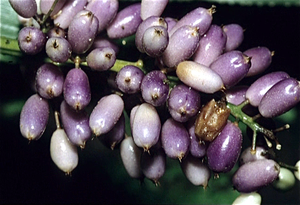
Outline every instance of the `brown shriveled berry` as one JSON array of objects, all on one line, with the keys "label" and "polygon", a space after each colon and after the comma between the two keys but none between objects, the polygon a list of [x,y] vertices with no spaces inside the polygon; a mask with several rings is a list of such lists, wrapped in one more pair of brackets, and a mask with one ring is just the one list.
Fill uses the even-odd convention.
[{"label": "brown shriveled berry", "polygon": [[226,124],[228,118],[230,114],[230,109],[226,107],[226,106],[225,102],[221,101],[216,102],[213,98],[212,100],[202,107],[198,116],[195,122],[195,133],[199,140],[202,141],[207,141],[212,142],[215,138],[220,132]]}]

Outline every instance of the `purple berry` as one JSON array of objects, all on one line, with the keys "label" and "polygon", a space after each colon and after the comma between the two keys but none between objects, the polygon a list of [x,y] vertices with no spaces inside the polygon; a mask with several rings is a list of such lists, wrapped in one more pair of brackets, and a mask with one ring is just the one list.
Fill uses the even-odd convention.
[{"label": "purple berry", "polygon": [[61,104],[60,109],[60,114],[62,123],[69,140],[74,144],[81,147],[82,148],[84,148],[87,140],[88,140],[92,137],[92,133],[90,128],[89,125],[89,117],[86,111],[84,110],[77,111],[70,107],[64,100]]},{"label": "purple berry", "polygon": [[235,173],[232,179],[232,182],[236,190],[243,193],[248,193],[256,191],[270,184],[271,183],[278,177],[280,169],[279,165],[274,161],[272,160],[266,159],[262,159],[264,160],[260,160],[249,162],[241,166]]},{"label": "purple berry", "polygon": [[169,86],[166,81],[167,79],[166,75],[162,72],[157,70],[153,70],[146,74],[143,79],[141,85],[141,91],[143,99],[148,103],[154,106],[159,106],[163,105],[166,101],[168,96],[169,90]]},{"label": "purple berry", "polygon": [[37,12],[37,5],[35,0],[9,0],[9,2],[12,7],[16,12],[19,15],[25,18],[29,18],[34,16]]},{"label": "purple berry", "polygon": [[173,159],[177,159],[180,161],[188,154],[190,142],[189,135],[186,129],[182,123],[176,121],[172,118],[168,118],[170,119],[166,120],[162,127],[161,134],[161,140],[162,146],[167,156]]},{"label": "purple berry", "polygon": [[28,98],[23,107],[21,111],[20,118],[20,129],[22,136],[28,139],[29,141],[33,140],[37,140],[41,137],[45,130],[48,122],[49,114],[49,106],[48,101],[42,98],[37,94],[35,94]]},{"label": "purple berry", "polygon": [[210,68],[220,75],[226,88],[229,88],[235,85],[245,77],[248,72],[251,65],[251,62],[249,57],[245,55],[241,52],[236,50],[234,50],[225,53],[219,56],[210,66]]},{"label": "purple berry", "polygon": [[238,24],[234,24],[234,23],[232,24],[228,24],[223,26],[222,28],[225,33],[227,37],[225,49],[225,52],[231,51],[237,49],[241,44],[244,38],[244,29]]},{"label": "purple berry", "polygon": [[195,52],[198,47],[200,38],[200,35],[197,27],[194,27],[186,25],[181,27],[172,34],[169,38],[169,43],[167,47],[163,53],[162,56],[163,63],[168,67],[172,67],[176,66],[181,62],[190,58]]},{"label": "purple berry", "polygon": [[42,51],[45,46],[46,40],[46,36],[40,29],[33,27],[24,27],[19,31],[18,38],[18,42],[20,50],[25,53],[29,55],[34,55]]},{"label": "purple berry", "polygon": [[68,28],[68,40],[71,45],[72,49],[73,52],[79,54],[85,53],[91,46],[96,36],[98,29],[99,21],[95,15],[90,11],[86,10],[82,10],[75,15]]},{"label": "purple berry", "polygon": [[221,172],[225,173],[230,171],[234,166],[236,163],[241,152],[242,144],[243,137],[240,128],[236,124],[229,121],[228,121],[224,128],[223,129],[220,133],[209,145],[207,149],[207,155],[208,165],[211,170],[218,173]]},{"label": "purple berry", "polygon": [[118,73],[115,80],[118,87],[122,92],[130,94],[136,93],[140,91],[140,89],[143,77],[144,77],[144,72],[143,74],[142,70],[135,66],[131,65],[126,65],[128,66],[124,66]]},{"label": "purple berry", "polygon": [[199,42],[199,46],[194,55],[193,56],[194,61],[203,65],[208,66],[219,56],[222,54],[225,48],[226,42],[226,35],[225,33],[220,26],[216,25],[211,25],[209,29],[200,40]]},{"label": "purple berry", "polygon": [[258,107],[260,114],[264,117],[268,118],[272,118],[280,115],[288,111],[299,103],[300,99],[300,82],[293,78],[288,78],[281,81],[280,81],[271,87],[262,98]]},{"label": "purple berry", "polygon": [[200,108],[201,102],[200,94],[192,88],[189,87],[183,84],[178,84],[180,85],[175,86],[170,92],[168,99],[168,109],[173,119],[180,122],[185,122],[197,114]]},{"label": "purple berry", "polygon": [[64,98],[68,104],[76,110],[81,110],[85,108],[89,103],[91,99],[91,94],[89,81],[88,77],[84,71],[82,69],[78,68],[74,68],[68,71],[65,79],[64,86],[63,90]]},{"label": "purple berry", "polygon": [[52,37],[48,39],[46,43],[46,52],[48,56],[51,60],[55,62],[62,63],[66,62],[71,56],[72,50],[72,48],[70,44],[65,38],[61,37]]},{"label": "purple berry", "polygon": [[113,128],[118,121],[122,114],[123,113],[124,105],[123,99],[118,95],[116,94],[111,94],[106,96],[105,96],[100,99],[97,104],[92,111],[90,115],[89,122],[91,128],[95,136],[99,136],[108,132]]},{"label": "purple berry", "polygon": [[64,78],[63,74],[59,67],[49,63],[46,63],[41,66],[37,71],[35,81],[36,79],[36,89],[40,96],[44,98],[49,99],[60,96],[63,92]]},{"label": "purple berry", "polygon": [[253,82],[249,88],[246,93],[246,97],[249,101],[251,105],[257,107],[263,97],[271,87],[277,83],[282,80],[290,77],[286,72],[280,71],[276,71],[278,72],[267,73],[269,74],[264,75],[256,80],[257,81]]},{"label": "purple berry", "polygon": [[161,124],[159,116],[155,108],[151,105],[147,103],[143,103],[135,109],[133,111],[130,117],[132,120],[132,135],[135,143],[138,147],[142,147],[145,151],[147,151],[158,142],[160,134],[161,128]]},{"label": "purple berry", "polygon": [[273,54],[268,48],[264,47],[256,47],[247,50],[243,52],[246,55],[251,58],[251,66],[248,73],[247,72],[247,76],[253,76],[261,73],[267,69],[271,63]]},{"label": "purple berry", "polygon": [[113,21],[108,25],[107,30],[107,34],[109,38],[114,39],[119,38],[123,38],[131,35],[135,33],[139,25],[142,21],[141,17],[140,16],[141,8],[141,4],[140,3],[136,3],[131,5],[124,8],[123,10],[119,11]]}]

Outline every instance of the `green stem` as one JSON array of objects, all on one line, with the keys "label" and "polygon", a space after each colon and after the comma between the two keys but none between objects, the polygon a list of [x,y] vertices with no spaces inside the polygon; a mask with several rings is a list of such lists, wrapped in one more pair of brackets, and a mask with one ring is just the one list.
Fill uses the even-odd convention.
[{"label": "green stem", "polygon": [[52,5],[50,9],[46,15],[44,15],[41,23],[41,26],[43,26],[52,12],[54,9],[59,0],[55,0]]},{"label": "green stem", "polygon": [[[259,132],[263,134],[268,138],[276,142],[276,149],[280,150],[281,149],[281,145],[280,144],[272,131],[267,129],[263,127],[259,124],[254,121],[254,118],[249,116],[242,111],[243,107],[249,103],[247,99],[246,101],[245,101],[239,105],[235,105],[227,102],[227,106],[231,111],[231,115],[232,115],[237,119],[241,121],[253,130],[253,135],[252,144],[251,153],[255,153],[256,149],[256,139],[257,135]],[[272,146],[272,144],[268,143],[269,146]]]}]

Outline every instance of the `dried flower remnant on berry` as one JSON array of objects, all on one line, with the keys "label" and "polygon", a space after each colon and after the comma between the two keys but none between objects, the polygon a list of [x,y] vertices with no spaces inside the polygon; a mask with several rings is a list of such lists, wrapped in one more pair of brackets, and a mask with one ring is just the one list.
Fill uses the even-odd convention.
[{"label": "dried flower remnant on berry", "polygon": [[221,101],[216,102],[213,98],[212,100],[203,107],[201,108],[200,113],[197,117],[197,118],[195,122],[195,133],[197,137],[198,137],[200,141],[208,141],[210,142],[214,140],[216,136],[217,136],[226,124],[228,118],[230,114],[230,109],[226,107],[226,106],[225,102]]}]

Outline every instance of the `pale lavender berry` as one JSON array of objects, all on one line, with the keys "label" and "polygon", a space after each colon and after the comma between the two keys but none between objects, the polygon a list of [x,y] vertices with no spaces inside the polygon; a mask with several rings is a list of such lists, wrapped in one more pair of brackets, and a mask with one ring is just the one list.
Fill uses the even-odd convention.
[{"label": "pale lavender berry", "polygon": [[182,170],[187,179],[194,185],[197,186],[203,186],[205,189],[208,185],[208,182],[211,176],[211,174],[210,170],[207,165],[203,163],[201,159],[195,157],[189,154],[188,155],[188,156],[182,160],[181,167]]},{"label": "pale lavender berry", "polygon": [[166,28],[161,26],[153,26],[149,28],[148,28],[144,33],[142,41],[143,47],[145,51],[145,53],[151,57],[156,57],[161,56],[167,47],[169,42],[169,38],[168,33]]},{"label": "pale lavender berry", "polygon": [[67,29],[71,22],[74,18],[77,13],[83,10],[87,2],[87,0],[68,0],[64,5],[61,10],[58,14],[53,16],[53,19],[54,25],[63,29]]},{"label": "pale lavender berry", "polygon": [[[50,10],[52,6],[55,1],[56,0],[40,0],[40,9],[43,14],[47,14]],[[53,10],[50,15],[50,16],[54,16],[56,14],[62,9],[64,5],[67,1],[68,0],[58,0]]]},{"label": "pale lavender berry", "polygon": [[213,17],[212,19],[212,15],[215,11],[215,6],[213,6],[209,9],[203,8],[204,7],[199,7],[195,9],[188,13],[180,19],[172,29],[170,32],[170,36],[172,36],[174,32],[181,27],[187,25],[199,28],[199,34],[202,35],[208,30],[211,24]]},{"label": "pale lavender berry", "polygon": [[116,61],[116,55],[115,50],[109,47],[103,47],[101,48],[96,48],[94,49],[87,55],[86,60],[89,67],[94,70],[99,71],[105,71],[110,69],[111,68],[112,68]]},{"label": "pale lavender berry", "polygon": [[142,40],[144,34],[147,29],[153,26],[161,26],[165,28],[168,28],[168,25],[164,19],[164,18],[156,16],[151,16],[141,22],[138,27],[135,34],[135,44],[137,48],[140,52],[145,53],[143,46]]},{"label": "pale lavender berry", "polygon": [[161,122],[158,114],[155,108],[151,105],[147,103],[144,103],[132,110],[130,117],[131,123],[132,130],[131,128],[133,138],[136,145],[144,149],[144,151],[147,151],[158,142],[160,134],[161,128]]},{"label": "pale lavender berry", "polygon": [[120,153],[123,164],[125,168],[125,169],[131,178],[140,179],[144,176],[143,175],[141,167],[141,161],[142,151],[134,142],[133,138],[131,137],[127,137],[121,142],[120,147]]},{"label": "pale lavender berry", "polygon": [[68,175],[70,175],[73,170],[77,167],[79,158],[78,155],[78,151],[76,146],[70,142],[64,130],[64,129],[59,128],[54,131],[54,132],[51,137],[50,144],[50,154],[51,158],[57,167]]},{"label": "pale lavender berry", "polygon": [[100,99],[97,104],[92,111],[90,115],[89,122],[89,124],[93,132],[97,137],[110,131],[115,125],[117,123],[123,112],[124,107],[124,103],[122,98],[119,95],[115,94],[111,94],[106,96],[105,96]]},{"label": "pale lavender berry", "polygon": [[161,15],[163,12],[168,3],[169,0],[155,0],[157,1],[149,0],[142,0],[141,3],[141,18],[144,20],[151,16],[161,16]]}]

